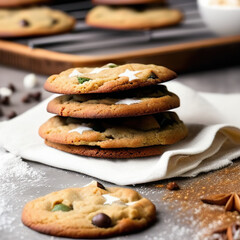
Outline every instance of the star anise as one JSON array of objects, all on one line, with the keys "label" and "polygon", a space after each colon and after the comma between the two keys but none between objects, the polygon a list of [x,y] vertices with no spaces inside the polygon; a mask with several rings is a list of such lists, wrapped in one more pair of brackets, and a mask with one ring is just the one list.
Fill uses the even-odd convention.
[{"label": "star anise", "polygon": [[235,240],[240,239],[240,225],[235,223],[226,227],[221,228],[213,232],[208,238],[208,240],[218,240],[222,239],[227,240]]},{"label": "star anise", "polygon": [[215,205],[225,206],[225,211],[238,211],[240,214],[240,195],[236,193],[232,193],[228,194],[222,194],[212,195],[208,197],[200,199],[202,200],[202,202]]}]

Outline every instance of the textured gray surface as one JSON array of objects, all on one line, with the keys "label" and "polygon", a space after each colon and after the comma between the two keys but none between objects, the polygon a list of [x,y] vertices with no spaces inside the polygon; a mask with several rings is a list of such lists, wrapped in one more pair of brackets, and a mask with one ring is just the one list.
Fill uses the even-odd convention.
[{"label": "textured gray surface", "polygon": [[[24,179],[21,181],[12,175],[11,183],[3,183],[13,187],[3,196],[0,196],[0,200],[7,198],[10,207],[7,217],[10,221],[6,223],[6,228],[0,228],[0,240],[21,239],[49,240],[61,238],[52,237],[35,232],[22,225],[20,218],[22,208],[27,201],[57,190],[69,187],[75,187],[82,186],[89,182],[93,179],[88,176],[68,171],[66,171],[35,163],[27,162],[32,169],[36,170],[39,174],[39,181],[28,180]],[[135,186],[129,186],[140,192],[143,196],[147,197],[155,203],[158,211],[158,220],[153,226],[139,233],[120,237],[112,238],[115,239],[124,239],[161,240],[194,239],[198,223],[193,222],[191,219],[186,219],[192,223],[187,225],[187,223],[179,218],[177,208],[171,209],[170,203],[163,202],[162,198],[166,190],[162,188],[156,188],[155,185],[164,183],[162,180],[161,182]],[[229,93],[239,93],[240,89],[240,66],[230,68],[189,74],[180,76],[177,80],[199,91]],[[2,109],[6,113],[14,110],[19,114],[32,107],[36,103],[24,104],[20,101],[26,93],[41,90],[44,98],[50,95],[42,90],[42,85],[47,76],[39,76],[39,85],[36,89],[28,90],[24,89],[22,81],[27,72],[0,66],[0,87],[6,86],[10,83],[16,84],[17,91],[11,99],[11,105]],[[190,183],[192,179],[180,179],[178,181],[182,187]],[[111,186],[111,184],[102,182],[107,186]],[[0,120],[5,120],[2,117]],[[197,178],[201,178],[202,175]]]}]

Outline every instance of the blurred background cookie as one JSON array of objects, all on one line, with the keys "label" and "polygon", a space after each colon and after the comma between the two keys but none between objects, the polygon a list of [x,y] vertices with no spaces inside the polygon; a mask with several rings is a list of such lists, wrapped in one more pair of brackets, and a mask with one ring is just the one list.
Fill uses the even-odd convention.
[{"label": "blurred background cookie", "polygon": [[147,6],[139,8],[127,7],[123,7],[117,6],[119,7],[105,6],[97,6],[90,10],[86,17],[86,23],[92,26],[103,28],[117,29],[134,30],[149,29],[160,28],[175,25],[180,23],[183,18],[183,14],[179,10],[173,9],[164,8],[160,6],[157,7]]},{"label": "blurred background cookie", "polygon": [[32,8],[12,9],[0,9],[0,37],[19,37],[41,35],[50,35],[69,31],[73,28],[75,23],[75,19],[61,11],[55,10],[45,7],[30,7]]},{"label": "blurred background cookie", "polygon": [[118,5],[125,5],[140,4],[144,4],[159,3],[163,3],[167,2],[164,0],[92,0],[92,3],[95,4],[101,4]]},{"label": "blurred background cookie", "polygon": [[9,0],[11,1],[7,0],[0,0],[0,7],[16,7],[30,5],[36,4],[45,3],[51,2],[51,0]]}]

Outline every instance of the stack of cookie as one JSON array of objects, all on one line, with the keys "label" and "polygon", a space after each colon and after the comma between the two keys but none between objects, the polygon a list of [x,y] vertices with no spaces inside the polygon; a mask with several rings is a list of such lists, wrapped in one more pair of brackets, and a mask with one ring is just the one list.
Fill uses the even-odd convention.
[{"label": "stack of cookie", "polygon": [[58,115],[53,117],[41,126],[39,130],[40,136],[45,139],[45,143],[49,146],[67,152],[87,156],[103,158],[131,158],[151,156],[162,154],[166,146],[177,142],[184,138],[187,134],[187,130],[185,126],[175,113],[167,111],[179,106],[179,98],[173,93],[169,92],[165,86],[158,83],[167,81],[177,77],[174,72],[162,66],[138,64],[127,64],[119,66],[112,64],[108,64],[100,68],[78,68],[66,70],[58,75],[53,75],[48,78],[44,86],[46,90],[57,93],[64,94],[52,100],[48,105],[47,110]]}]

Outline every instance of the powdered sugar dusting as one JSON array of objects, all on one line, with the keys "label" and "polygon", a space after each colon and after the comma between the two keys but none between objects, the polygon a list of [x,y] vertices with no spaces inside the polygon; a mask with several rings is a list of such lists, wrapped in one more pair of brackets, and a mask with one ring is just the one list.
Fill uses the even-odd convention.
[{"label": "powdered sugar dusting", "polygon": [[16,227],[14,223],[16,219],[16,214],[9,214],[15,212],[19,212],[19,208],[14,207],[13,203],[20,202],[19,197],[21,195],[26,191],[27,191],[29,186],[34,186],[36,187],[44,185],[45,177],[43,172],[36,170],[32,168],[25,162],[21,158],[16,156],[13,154],[7,152],[1,148],[0,149],[0,197],[0,231],[6,230],[4,231],[12,232]]}]

